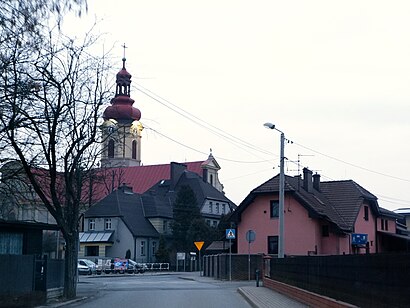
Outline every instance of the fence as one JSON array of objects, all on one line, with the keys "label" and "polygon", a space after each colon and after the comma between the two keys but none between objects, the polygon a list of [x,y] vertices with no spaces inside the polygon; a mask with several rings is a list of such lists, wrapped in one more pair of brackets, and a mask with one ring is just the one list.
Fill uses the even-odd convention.
[{"label": "fence", "polygon": [[[262,255],[250,255],[250,271],[249,269],[248,254],[232,254],[230,258],[230,254],[219,254],[217,255],[207,255],[203,257],[203,268],[204,276],[212,277],[217,279],[224,280],[229,280],[230,278],[233,280],[248,280],[248,275],[250,272],[250,279],[255,281],[256,274],[256,270],[262,271]],[[230,268],[230,259],[231,259],[231,271]]]},{"label": "fence", "polygon": [[47,290],[56,289],[62,288],[63,284],[64,270],[64,260],[56,260],[38,259],[33,255],[0,255],[0,307],[34,306],[45,302],[47,298]]},{"label": "fence", "polygon": [[410,280],[410,254],[378,254],[331,256],[293,257],[281,259],[266,259],[268,270],[264,272],[270,279],[291,285],[312,292],[362,307],[410,307],[410,294],[409,290]]},{"label": "fence", "polygon": [[152,271],[160,271],[169,270],[170,268],[170,267],[169,263],[143,263],[147,266],[147,270]]}]

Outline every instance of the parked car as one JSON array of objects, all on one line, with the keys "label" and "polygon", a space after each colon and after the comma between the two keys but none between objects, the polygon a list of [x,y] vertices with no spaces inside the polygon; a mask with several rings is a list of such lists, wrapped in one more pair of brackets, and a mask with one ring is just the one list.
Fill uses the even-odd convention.
[{"label": "parked car", "polygon": [[114,261],[114,266],[113,271],[114,273],[118,273],[122,274],[126,272],[127,268],[128,261],[127,259],[115,258]]},{"label": "parked car", "polygon": [[81,264],[78,261],[77,267],[79,276],[80,275],[90,275],[92,273],[89,267],[85,265]]},{"label": "parked car", "polygon": [[143,273],[148,270],[148,266],[144,263],[137,263],[138,272],[141,273]]},{"label": "parked car", "polygon": [[136,262],[130,259],[128,259],[127,272],[128,273],[136,273],[134,274],[140,273],[144,273],[146,270],[146,266],[144,267],[145,264],[139,263]]},{"label": "parked car", "polygon": [[91,275],[91,274],[95,274],[97,269],[95,268],[97,267],[95,263],[90,260],[86,259],[78,259],[78,264],[84,266],[86,266],[89,270],[88,274]]}]

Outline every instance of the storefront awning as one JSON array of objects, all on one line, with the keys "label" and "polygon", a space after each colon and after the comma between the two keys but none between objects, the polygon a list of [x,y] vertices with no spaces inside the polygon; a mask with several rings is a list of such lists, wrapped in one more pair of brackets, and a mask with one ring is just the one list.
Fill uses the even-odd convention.
[{"label": "storefront awning", "polygon": [[79,233],[79,237],[80,243],[95,243],[112,242],[114,241],[110,240],[111,236],[113,235],[114,231],[103,231],[99,232],[81,232]]}]

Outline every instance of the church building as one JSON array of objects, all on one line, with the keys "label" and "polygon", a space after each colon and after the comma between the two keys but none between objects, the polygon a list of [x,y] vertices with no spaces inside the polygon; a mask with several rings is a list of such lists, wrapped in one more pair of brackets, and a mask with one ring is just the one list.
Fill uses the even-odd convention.
[{"label": "church building", "polygon": [[194,191],[201,214],[207,224],[213,227],[217,226],[222,216],[231,213],[237,206],[226,197],[218,177],[219,165],[211,152],[206,160],[180,163],[176,162],[154,165],[143,165],[141,161],[141,143],[143,127],[140,121],[141,113],[139,109],[133,106],[134,102],[130,95],[131,74],[127,72],[125,65],[126,61],[124,56],[122,68],[116,75],[116,93],[109,106],[103,112],[101,168],[95,170],[95,175],[89,185],[90,207],[84,214],[84,232],[80,232],[80,256],[91,257],[121,257],[129,250],[132,259],[141,262],[155,262],[155,252],[158,247],[160,236],[172,237],[171,223],[173,218],[173,203],[181,186],[188,185]]}]

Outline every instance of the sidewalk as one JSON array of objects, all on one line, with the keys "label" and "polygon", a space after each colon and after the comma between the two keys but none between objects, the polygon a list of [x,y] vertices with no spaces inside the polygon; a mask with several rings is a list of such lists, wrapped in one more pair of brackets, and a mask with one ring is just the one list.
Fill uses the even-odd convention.
[{"label": "sidewalk", "polygon": [[[238,291],[247,301],[253,308],[284,308],[282,307],[291,308],[302,308],[310,307],[307,305],[292,299],[278,292],[276,292],[268,288],[262,286],[257,288],[255,285],[255,281],[249,282],[241,282],[247,285],[238,286]],[[201,276],[198,275],[198,271],[193,273],[179,273],[180,278],[185,279],[190,279],[198,281],[209,282],[223,282],[213,278]],[[235,283],[241,283],[240,280]]]},{"label": "sidewalk", "polygon": [[289,308],[310,307],[305,305],[286,296],[265,287],[253,287],[247,286],[238,288],[238,292],[249,302],[252,307],[257,308],[278,308],[285,307]]}]

